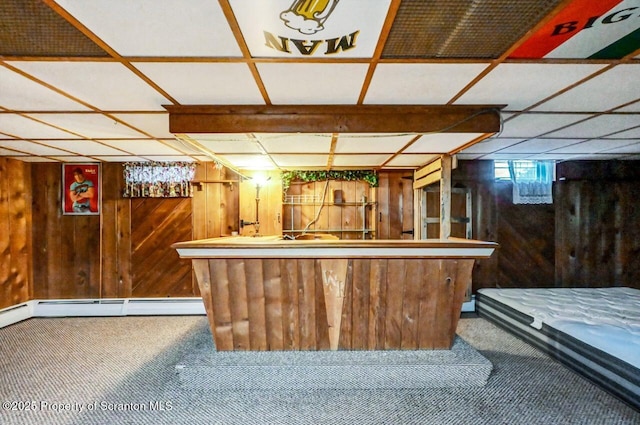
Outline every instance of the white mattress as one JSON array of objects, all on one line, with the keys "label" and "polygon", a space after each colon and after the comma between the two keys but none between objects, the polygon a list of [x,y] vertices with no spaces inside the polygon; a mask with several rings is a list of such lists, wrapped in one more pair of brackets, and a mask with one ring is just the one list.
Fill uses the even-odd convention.
[{"label": "white mattress", "polygon": [[582,341],[640,369],[640,290],[622,287],[613,288],[574,288],[498,289],[488,288],[480,290],[482,294],[534,318],[530,326],[539,329],[545,324]]}]

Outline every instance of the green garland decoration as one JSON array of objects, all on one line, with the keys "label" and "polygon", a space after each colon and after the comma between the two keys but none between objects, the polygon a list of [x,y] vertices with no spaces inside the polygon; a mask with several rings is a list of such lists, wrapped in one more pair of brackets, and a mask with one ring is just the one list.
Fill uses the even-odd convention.
[{"label": "green garland decoration", "polygon": [[352,181],[365,181],[372,187],[378,187],[378,176],[376,172],[371,170],[291,170],[291,171],[282,171],[282,178],[283,192],[286,192],[290,186],[291,182],[296,180],[306,182],[311,182],[331,180]]}]

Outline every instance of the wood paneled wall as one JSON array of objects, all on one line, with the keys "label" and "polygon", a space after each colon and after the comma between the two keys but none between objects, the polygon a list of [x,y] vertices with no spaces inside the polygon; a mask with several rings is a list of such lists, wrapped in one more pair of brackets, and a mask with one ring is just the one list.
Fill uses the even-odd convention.
[{"label": "wood paneled wall", "polygon": [[0,158],[0,309],[27,301],[32,298],[32,289],[31,263],[32,259],[31,244],[32,215],[31,210],[31,164],[6,158]]},{"label": "wood paneled wall", "polygon": [[[162,199],[133,200],[121,198],[122,164],[103,163],[102,216],[63,216],[61,210],[61,164],[26,163],[0,157],[0,309],[31,299],[174,296],[197,295],[188,263],[172,257],[170,245],[177,241],[226,235],[237,228],[241,212],[240,189],[236,173],[223,169],[218,171],[209,164],[199,166],[196,179],[226,181],[204,184],[192,200]],[[566,162],[559,165],[559,177],[566,179],[555,184],[555,206],[512,205],[510,201],[510,188],[501,188],[493,182],[493,161],[461,161],[453,174],[453,184],[472,188],[474,213],[474,238],[498,242],[501,246],[491,259],[477,262],[473,272],[474,291],[481,287],[592,286],[623,285],[640,288],[640,237],[638,167],[635,161]],[[412,229],[411,213],[413,209],[410,172],[380,172],[380,186],[377,191],[377,237],[381,239],[412,238],[402,232]],[[274,183],[271,195],[261,191],[261,219],[278,224],[277,204],[268,200],[279,195],[279,183]],[[255,206],[255,196],[248,194],[244,197],[247,206]],[[254,217],[254,209],[245,214]],[[246,192],[256,193],[254,187]]]},{"label": "wood paneled wall", "polygon": [[[498,209],[494,176],[493,161],[459,161],[457,168],[452,171],[452,186],[471,189],[472,199],[472,234],[474,239],[496,242],[500,242],[498,235]],[[480,288],[487,287],[495,287],[498,279],[498,265],[504,249],[500,248],[488,259],[476,260],[473,271],[472,288],[473,292]]]},{"label": "wood paneled wall", "polygon": [[626,286],[640,288],[640,204],[640,169],[638,161],[576,162],[561,163],[558,168],[558,176],[563,179],[556,184],[557,213],[556,218],[556,286],[572,287],[579,286],[591,287]]},{"label": "wood paneled wall", "polygon": [[71,298],[154,297],[175,297],[196,295],[192,282],[190,262],[180,259],[171,247],[171,243],[192,239],[191,199],[185,198],[164,199],[156,198],[134,199],[122,198],[121,192],[123,187],[122,164],[103,163],[102,212],[100,216],[62,215],[60,203],[61,192],[61,164],[32,164],[33,222],[33,277],[34,287],[33,298],[40,299]]},{"label": "wood paneled wall", "polygon": [[193,239],[203,239],[231,235],[232,231],[239,231],[239,175],[225,168],[216,168],[213,162],[197,164],[194,181],[201,182],[194,187],[193,208]]},{"label": "wood paneled wall", "polygon": [[513,188],[511,182],[501,182],[496,184],[496,190],[498,214],[497,233],[500,246],[498,257],[498,282],[501,287],[555,287],[555,206],[551,204],[512,204]]},{"label": "wood paneled wall", "polygon": [[378,214],[377,221],[377,239],[414,239],[413,232],[418,232],[420,229],[414,229],[413,213],[414,209],[413,178],[413,171],[385,171],[379,172],[379,186],[377,189]]},{"label": "wood paneled wall", "polygon": [[39,299],[66,298],[98,298],[102,296],[101,273],[101,255],[111,255],[111,253],[101,253],[100,216],[62,215],[61,202],[62,191],[61,182],[62,166],[58,163],[32,164],[33,218],[33,250],[34,298]]}]

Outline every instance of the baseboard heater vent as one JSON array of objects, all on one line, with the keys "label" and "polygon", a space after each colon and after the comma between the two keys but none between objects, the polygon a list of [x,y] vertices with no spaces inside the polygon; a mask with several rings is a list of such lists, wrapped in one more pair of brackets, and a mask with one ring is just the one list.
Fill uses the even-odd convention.
[{"label": "baseboard heater vent", "polygon": [[201,298],[155,298],[153,299],[73,299],[51,300],[33,300],[32,317],[87,317],[110,316],[153,315],[206,315],[203,303]]},{"label": "baseboard heater vent", "polygon": [[0,328],[28,319],[32,317],[32,301],[5,308],[0,310]]}]

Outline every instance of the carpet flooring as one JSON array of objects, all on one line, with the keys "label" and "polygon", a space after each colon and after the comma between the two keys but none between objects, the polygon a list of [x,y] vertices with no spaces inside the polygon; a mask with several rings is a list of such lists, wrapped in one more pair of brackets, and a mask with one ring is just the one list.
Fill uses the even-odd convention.
[{"label": "carpet flooring", "polygon": [[240,390],[218,390],[191,387],[179,379],[179,366],[192,351],[213,345],[205,316],[160,317],[69,318],[31,319],[0,330],[0,424],[297,424],[636,424],[640,424],[640,413],[569,370],[544,354],[481,318],[464,318],[459,322],[458,335],[493,363],[493,370],[485,387],[436,388],[399,390],[341,390],[335,389],[286,391]]}]

